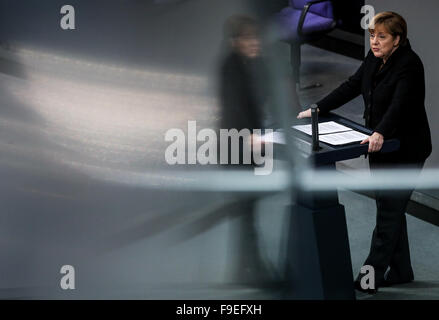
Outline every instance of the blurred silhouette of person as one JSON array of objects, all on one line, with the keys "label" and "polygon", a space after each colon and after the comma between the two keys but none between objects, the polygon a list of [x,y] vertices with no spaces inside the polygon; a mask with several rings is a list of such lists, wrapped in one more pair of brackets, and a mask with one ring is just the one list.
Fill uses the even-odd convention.
[{"label": "blurred silhouette of person", "polygon": [[[246,139],[240,139],[239,152],[239,164],[231,164],[231,144],[228,142],[228,164],[220,167],[226,169],[252,169],[255,165],[253,159],[247,164],[243,164],[243,152],[252,148],[262,148],[262,142],[259,135],[253,133],[252,129],[263,129],[264,124],[263,117],[264,112],[263,108],[267,98],[267,91],[262,84],[266,73],[261,51],[260,27],[255,19],[244,15],[234,15],[227,19],[224,28],[225,38],[228,48],[226,55],[222,61],[219,73],[219,95],[221,107],[221,114],[220,129],[235,129],[239,131],[243,129],[249,129],[252,134]],[[236,227],[232,232],[231,237],[236,239],[231,249],[234,253],[232,260],[232,273],[231,278],[233,282],[248,285],[258,284],[267,280],[267,270],[259,251],[257,231],[255,227],[255,209],[258,198],[252,195],[238,201],[231,211],[229,217],[233,219],[232,228]]]},{"label": "blurred silhouette of person", "polygon": [[[266,86],[262,85],[266,75],[265,64],[261,55],[261,49],[260,28],[256,21],[250,17],[242,15],[234,15],[226,21],[224,30],[229,49],[221,65],[220,74],[220,92],[221,114],[221,123],[220,128],[225,129],[236,129],[239,131],[243,129],[249,129],[251,133],[253,129],[263,129],[264,125],[264,106],[267,100],[268,93]],[[261,145],[258,135],[252,134],[245,147],[251,146],[256,149]],[[243,146],[241,144],[240,149],[240,164],[243,164],[242,159]]]}]

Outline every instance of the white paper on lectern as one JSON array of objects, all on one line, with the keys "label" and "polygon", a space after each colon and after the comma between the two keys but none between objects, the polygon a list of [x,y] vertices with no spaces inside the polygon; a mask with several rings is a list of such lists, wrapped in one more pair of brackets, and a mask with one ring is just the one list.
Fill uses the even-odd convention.
[{"label": "white paper on lectern", "polygon": [[[319,140],[323,142],[327,143],[331,145],[341,145],[350,143],[355,142],[359,142],[365,139],[369,136],[360,132],[350,129],[349,131],[333,133],[331,134],[327,134],[319,135]],[[272,133],[262,136],[262,140],[267,143],[282,144],[286,144],[285,136],[283,131],[276,131]]]},{"label": "white paper on lectern", "polygon": [[357,131],[352,130],[350,131],[342,132],[330,134],[323,135],[319,135],[319,140],[326,143],[333,145],[340,145],[354,142],[358,142],[370,137],[367,135]]},{"label": "white paper on lectern", "polygon": [[280,131],[276,131],[270,134],[265,134],[263,137],[262,135],[262,140],[267,143],[286,144],[285,139],[284,133]]},{"label": "white paper on lectern", "polygon": [[[324,134],[328,134],[332,133],[348,131],[353,130],[350,128],[340,124],[333,121],[330,121],[328,122],[319,123],[318,127],[319,133],[319,135]],[[308,125],[296,125],[291,128],[293,128],[309,135],[312,135],[312,128],[311,124],[306,124]]]}]

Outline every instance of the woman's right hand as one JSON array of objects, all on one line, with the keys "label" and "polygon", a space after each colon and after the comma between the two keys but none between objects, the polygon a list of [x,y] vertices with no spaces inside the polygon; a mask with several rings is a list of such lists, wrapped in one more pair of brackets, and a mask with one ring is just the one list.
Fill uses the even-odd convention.
[{"label": "woman's right hand", "polygon": [[311,117],[311,108],[310,108],[306,110],[301,112],[297,115],[297,119],[307,118]]}]

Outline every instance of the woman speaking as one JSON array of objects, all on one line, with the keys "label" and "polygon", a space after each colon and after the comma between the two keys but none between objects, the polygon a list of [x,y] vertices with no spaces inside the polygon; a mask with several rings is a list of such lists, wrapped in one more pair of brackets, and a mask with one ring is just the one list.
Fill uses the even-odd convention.
[{"label": "woman speaking", "polygon": [[[370,50],[362,64],[355,74],[324,98],[317,102],[319,113],[325,113],[341,106],[362,93],[365,105],[364,115],[366,126],[374,132],[360,143],[368,144],[369,162],[372,173],[378,168],[415,168],[421,170],[432,149],[430,131],[424,104],[425,94],[424,72],[423,65],[419,57],[411,48],[407,35],[407,26],[405,20],[395,12],[383,12],[376,15],[370,28]],[[410,259],[405,212],[412,190],[402,191],[376,191],[377,220],[372,237],[370,252],[364,264],[372,266],[375,271],[375,290],[361,288],[361,273],[356,279],[355,286],[358,290],[373,293],[381,286],[388,286],[413,281],[414,277]],[[399,151],[388,153],[379,153],[384,140],[394,138],[400,141]],[[299,113],[298,118],[310,117],[312,111],[308,110]]]}]

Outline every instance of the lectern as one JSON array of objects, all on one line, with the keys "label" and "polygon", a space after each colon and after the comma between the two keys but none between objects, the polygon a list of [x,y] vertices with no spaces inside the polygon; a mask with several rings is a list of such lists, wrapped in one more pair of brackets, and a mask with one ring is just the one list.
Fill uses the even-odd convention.
[{"label": "lectern", "polygon": [[[288,287],[286,298],[293,299],[355,299],[354,282],[344,206],[339,203],[337,189],[329,192],[307,192],[299,189],[294,206],[291,207],[290,225],[288,239],[286,266],[286,272]],[[319,151],[312,151],[311,147],[305,154],[316,170],[336,170],[336,162],[355,158],[367,154],[368,150],[368,144],[362,145],[358,142],[339,146],[334,146],[321,142]],[[371,136],[372,131],[354,122],[340,116],[331,113],[324,117],[319,116],[319,122],[333,121]],[[381,152],[389,152],[396,151],[399,147],[399,140],[385,140]],[[308,135],[297,132],[294,137],[306,145],[311,146],[311,139]],[[310,119],[304,119],[305,123],[310,123]],[[307,149],[301,148],[302,152]]]}]

